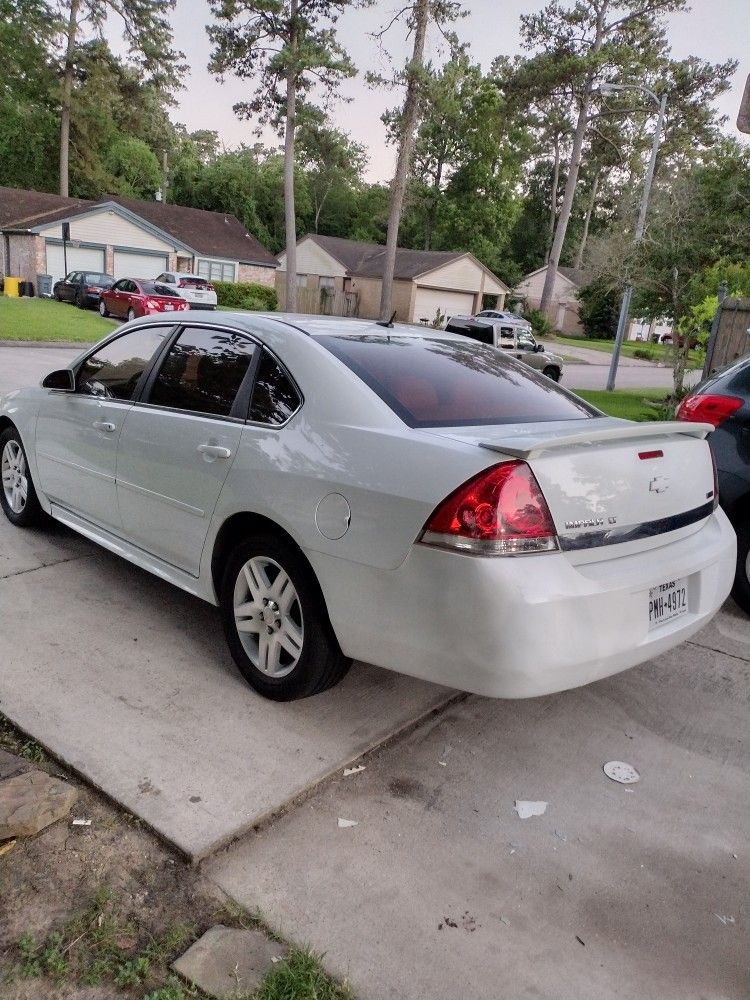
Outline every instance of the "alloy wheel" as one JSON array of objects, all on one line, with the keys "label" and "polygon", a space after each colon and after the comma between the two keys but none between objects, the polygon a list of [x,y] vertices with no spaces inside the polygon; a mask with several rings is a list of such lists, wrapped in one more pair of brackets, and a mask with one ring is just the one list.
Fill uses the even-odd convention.
[{"label": "alloy wheel", "polygon": [[300,659],[304,643],[304,625],[299,595],[290,577],[280,564],[270,558],[256,555],[242,566],[235,583],[233,604],[235,625],[243,648],[254,666],[262,673],[274,679],[284,678],[293,671]]},{"label": "alloy wheel", "polygon": [[5,499],[11,511],[15,514],[21,514],[26,506],[28,495],[28,480],[25,457],[21,446],[16,440],[9,440],[5,445],[0,462],[0,472]]}]

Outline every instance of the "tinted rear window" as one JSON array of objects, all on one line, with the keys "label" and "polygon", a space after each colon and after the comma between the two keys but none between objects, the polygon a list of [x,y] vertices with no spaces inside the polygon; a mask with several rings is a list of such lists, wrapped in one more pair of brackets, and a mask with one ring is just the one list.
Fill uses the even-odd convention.
[{"label": "tinted rear window", "polygon": [[175,297],[174,291],[166,285],[158,282],[150,281],[141,281],[139,283],[143,293],[145,294]]},{"label": "tinted rear window", "polygon": [[494,425],[507,423],[584,419],[600,414],[585,402],[571,397],[550,380],[513,362],[496,349],[481,344],[425,337],[377,336],[323,336],[319,341],[361,378],[411,427]]},{"label": "tinted rear window", "polygon": [[206,287],[207,283],[206,279],[200,278],[179,276],[179,283],[184,287],[191,287],[200,289],[204,289]]},{"label": "tinted rear window", "polygon": [[109,287],[113,284],[114,280],[111,276],[99,273],[89,273],[85,273],[84,280],[86,284]]}]

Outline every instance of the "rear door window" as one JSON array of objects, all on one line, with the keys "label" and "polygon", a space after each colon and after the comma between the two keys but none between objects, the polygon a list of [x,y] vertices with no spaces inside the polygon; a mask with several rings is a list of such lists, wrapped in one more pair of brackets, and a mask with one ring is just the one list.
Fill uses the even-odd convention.
[{"label": "rear door window", "polygon": [[496,348],[466,341],[421,337],[365,335],[361,336],[322,336],[319,341],[354,372],[411,427],[466,426],[585,419],[600,415],[597,410],[561,389],[552,381],[508,358]]},{"label": "rear door window", "polygon": [[241,335],[226,331],[200,327],[189,327],[184,329],[167,354],[152,387],[148,402],[155,405],[225,417],[230,416],[235,400],[255,354],[256,346]]}]

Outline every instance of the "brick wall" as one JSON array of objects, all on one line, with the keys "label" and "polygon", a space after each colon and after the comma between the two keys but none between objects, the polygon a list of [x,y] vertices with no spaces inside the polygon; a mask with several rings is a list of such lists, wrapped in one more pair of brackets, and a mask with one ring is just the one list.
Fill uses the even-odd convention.
[{"label": "brick wall", "polygon": [[36,287],[37,273],[45,273],[46,259],[45,241],[42,237],[28,234],[19,234],[9,236],[9,261],[3,261],[5,274],[17,277],[24,281],[32,281]]},{"label": "brick wall", "polygon": [[276,268],[239,263],[237,279],[239,283],[258,283],[270,287],[274,287],[275,283]]}]

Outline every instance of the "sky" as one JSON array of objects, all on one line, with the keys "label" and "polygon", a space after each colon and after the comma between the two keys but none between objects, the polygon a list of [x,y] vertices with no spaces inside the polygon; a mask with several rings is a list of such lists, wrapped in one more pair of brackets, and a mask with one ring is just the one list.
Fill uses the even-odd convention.
[{"label": "sky", "polygon": [[[341,93],[352,101],[334,106],[331,115],[336,125],[366,147],[369,157],[367,176],[370,181],[386,181],[392,176],[395,154],[385,141],[385,130],[379,116],[402,100],[398,92],[369,89],[363,75],[367,70],[386,70],[387,64],[370,34],[387,22],[398,7],[392,0],[376,0],[372,7],[348,12],[339,22],[339,38],[360,71],[356,78],[344,82]],[[206,0],[178,0],[173,21],[176,47],[183,51],[191,70],[172,116],[190,130],[215,129],[226,148],[257,142],[251,122],[238,120],[231,107],[248,96],[253,83],[229,78],[221,85],[207,70],[211,47],[204,27],[211,18]],[[669,16],[668,24],[673,57],[682,58],[693,54],[717,64],[731,57],[740,61],[731,90],[720,99],[719,110],[729,118],[728,132],[739,135],[734,127],[745,80],[750,70],[750,0],[694,0],[691,12]],[[543,0],[470,0],[463,5],[469,14],[456,25],[460,37],[469,43],[472,57],[487,69],[495,56],[520,54],[519,16],[542,8]],[[386,36],[385,45],[400,66],[404,63],[409,47],[402,27],[395,25]],[[428,56],[438,63],[445,57],[438,37],[428,37]],[[274,141],[268,133],[263,139],[270,145]]]}]

